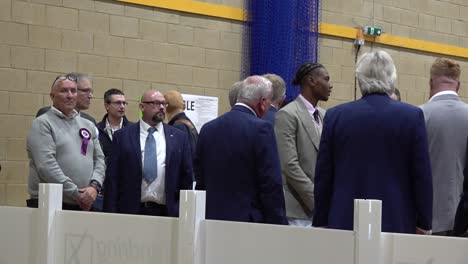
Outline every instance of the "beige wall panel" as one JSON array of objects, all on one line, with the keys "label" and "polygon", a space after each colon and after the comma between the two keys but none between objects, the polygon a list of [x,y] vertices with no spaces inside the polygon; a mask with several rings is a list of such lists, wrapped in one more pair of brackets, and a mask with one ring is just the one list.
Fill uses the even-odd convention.
[{"label": "beige wall panel", "polygon": [[78,0],[80,1],[74,0],[63,0],[63,6],[65,7],[78,9],[83,10],[94,11],[95,9],[94,5],[95,1],[93,0]]},{"label": "beige wall panel", "polygon": [[[25,138],[29,131],[33,118],[32,116],[9,115],[0,114],[0,127],[6,128],[4,127],[15,128],[13,129],[4,129],[0,130],[0,137],[7,137],[14,138],[12,137],[21,138]],[[8,157],[8,152],[7,155]]]},{"label": "beige wall panel", "polygon": [[[51,89],[51,87],[52,83],[57,76],[59,74],[41,71],[28,71],[27,74],[27,90],[32,92],[33,94],[42,95],[40,94],[49,96]],[[50,101],[48,101],[44,103],[48,103]]]},{"label": "beige wall panel", "polygon": [[47,48],[50,49],[60,49],[62,44],[62,32],[60,29],[38,26],[29,26],[29,45],[33,47]]},{"label": "beige wall panel", "polygon": [[219,88],[229,90],[235,82],[240,81],[241,76],[239,71],[235,71],[219,70],[219,84],[218,86]]},{"label": "beige wall panel", "polygon": [[220,49],[221,47],[220,32],[217,30],[210,30],[198,28],[195,28],[194,35],[194,45],[200,47],[215,49]]},{"label": "beige wall panel", "polygon": [[9,45],[1,45],[0,43],[0,67],[10,67],[11,65],[11,49]]},{"label": "beige wall panel", "polygon": [[[4,91],[0,91],[0,113],[3,114],[4,114],[8,113],[9,107],[9,92]],[[4,158],[2,158],[2,154],[1,152],[5,150],[4,146],[1,144],[3,143],[1,140],[2,140],[0,137],[0,156],[0,160]]]},{"label": "beige wall panel", "polygon": [[166,65],[162,63],[154,62],[143,61],[139,61],[138,66],[138,79],[140,80],[154,82],[162,82],[166,81]]},{"label": "beige wall panel", "polygon": [[167,23],[158,22],[147,20],[142,20],[144,19],[140,20],[140,34],[141,38],[148,40],[162,42],[166,42],[167,40]]},{"label": "beige wall panel", "polygon": [[92,83],[94,91],[94,97],[102,99],[106,90],[113,88],[123,90],[123,81],[120,79],[105,78],[99,77],[93,77],[93,83]]},{"label": "beige wall panel", "polygon": [[[137,102],[139,102],[141,96],[145,91],[150,90],[152,86],[151,82],[143,81],[139,81],[125,80],[123,83],[123,90],[125,94],[127,100],[131,100]],[[130,104],[128,108],[129,110],[130,108]]]},{"label": "beige wall panel", "polygon": [[0,1],[0,20],[9,21],[11,20],[12,7],[12,3],[11,0],[2,0],[4,1]]},{"label": "beige wall panel", "polygon": [[90,74],[93,76],[107,76],[108,72],[108,57],[102,56],[83,54],[79,54],[78,57],[78,71]]},{"label": "beige wall panel", "polygon": [[194,31],[193,27],[168,24],[168,42],[171,43],[185,45],[193,45],[194,41]]},{"label": "beige wall panel", "polygon": [[180,13],[176,11],[172,11],[168,10],[154,8],[154,14],[152,18],[152,20],[168,23],[173,24],[179,24],[180,22]]},{"label": "beige wall panel", "polygon": [[137,79],[138,73],[138,66],[137,68],[138,63],[137,60],[118,58],[109,58],[109,75],[110,77],[126,79]]},{"label": "beige wall panel", "polygon": [[[45,24],[45,5],[41,4],[30,3],[21,1],[13,1],[13,21],[21,23],[41,25]],[[5,2],[5,0],[2,1]]]},{"label": "beige wall panel", "polygon": [[124,15],[128,17],[132,17],[139,18],[147,19],[152,17],[154,16],[154,12],[152,7],[141,6],[139,5],[127,4],[124,8]]},{"label": "beige wall panel", "polygon": [[153,42],[153,49],[152,53],[148,55],[152,60],[159,62],[175,63],[179,61],[179,47],[185,47],[174,44],[166,43]]},{"label": "beige wall panel", "polygon": [[193,81],[193,68],[191,67],[179,65],[167,64],[166,69],[166,81],[170,83],[181,85],[191,85]]},{"label": "beige wall panel", "polygon": [[94,6],[95,4],[95,11],[102,13],[104,13],[116,15],[124,15],[124,9],[125,5],[116,1],[112,0],[96,0]]},{"label": "beige wall panel", "polygon": [[113,15],[111,16],[110,17],[110,34],[116,36],[128,37],[133,38],[137,38],[138,36],[139,29],[138,24],[138,19],[134,18]]},{"label": "beige wall panel", "polygon": [[50,71],[63,73],[76,71],[77,67],[77,54],[73,52],[69,52],[52,50],[46,50],[46,59],[45,70]]},{"label": "beige wall panel", "polygon": [[109,36],[100,34],[95,34],[94,37],[94,53],[101,55],[112,56],[120,57],[123,56],[124,52],[124,38],[120,37]]},{"label": "beige wall panel", "polygon": [[153,52],[153,42],[147,40],[131,39],[125,39],[124,42],[124,56],[129,58],[146,60],[151,59]]},{"label": "beige wall panel", "polygon": [[38,109],[42,107],[43,103],[43,97],[41,94],[23,93],[19,93],[13,92],[9,94],[10,99],[9,108],[9,112],[10,114],[35,116]]},{"label": "beige wall panel", "polygon": [[180,16],[180,25],[190,26],[193,27],[207,29],[225,31],[231,31],[232,28],[231,23],[225,20],[221,19],[214,18],[212,19],[206,19],[206,17],[200,15],[192,14],[186,14],[188,15]]},{"label": "beige wall panel", "polygon": [[6,187],[6,204],[10,206],[24,206],[26,205],[26,201],[29,197],[26,184],[7,184]]},{"label": "beige wall panel", "polygon": [[0,86],[0,90],[13,91],[28,91],[28,89],[26,83],[26,71],[24,70],[16,69],[0,68],[0,80],[2,80],[2,85]]},{"label": "beige wall panel", "polygon": [[109,34],[110,30],[110,18],[108,14],[104,14],[95,12],[92,12],[81,10],[80,9],[78,18],[79,22],[79,29],[80,31],[101,33],[108,34]]},{"label": "beige wall panel", "polygon": [[[23,138],[8,138],[7,143],[7,160],[11,161],[27,161],[28,159],[26,148],[26,140]],[[18,166],[20,162],[17,162],[13,164],[17,166]],[[24,166],[24,162],[20,164],[23,168]],[[23,179],[23,176],[18,178]],[[25,175],[24,173],[21,175]]]},{"label": "beige wall panel", "polygon": [[78,10],[69,8],[59,7],[47,5],[46,8],[46,25],[50,27],[54,27],[58,28],[67,29],[78,30]]},{"label": "beige wall panel", "polygon": [[14,68],[26,69],[37,70],[44,70],[45,62],[45,49],[13,46],[11,50],[11,59],[12,57],[11,66]]},{"label": "beige wall panel", "polygon": [[193,73],[193,80],[192,85],[197,86],[204,87],[217,88],[218,86],[218,71],[213,69],[199,68],[194,68]]},{"label": "beige wall panel", "polygon": [[21,45],[25,46],[28,42],[28,26],[24,24],[15,23],[11,22],[6,22],[0,21],[0,43],[8,44]]},{"label": "beige wall panel", "polygon": [[193,66],[197,66],[201,67],[205,66],[205,49],[196,47],[184,46],[180,46],[179,51],[180,58],[179,60],[179,64],[183,64]]}]

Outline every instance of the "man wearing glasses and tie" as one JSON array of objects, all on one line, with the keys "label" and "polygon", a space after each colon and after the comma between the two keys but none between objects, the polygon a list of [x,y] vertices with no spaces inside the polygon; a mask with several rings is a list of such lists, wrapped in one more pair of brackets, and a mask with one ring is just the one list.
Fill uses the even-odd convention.
[{"label": "man wearing glasses and tie", "polygon": [[143,118],[138,122],[115,132],[113,136],[112,149],[106,173],[107,178],[104,184],[105,193],[104,202],[104,211],[118,213],[177,217],[179,212],[179,191],[185,189],[190,189],[192,185],[192,161],[189,142],[184,132],[163,123],[166,115],[167,103],[162,93],[155,90],[148,90],[141,96],[140,108]]},{"label": "man wearing glasses and tie", "polygon": [[99,131],[99,140],[105,156],[106,158],[106,164],[108,163],[108,159],[111,151],[112,140],[114,132],[118,130],[131,124],[126,118],[125,114],[128,104],[122,91],[118,89],[113,88],[108,90],[104,94],[104,106],[106,110],[107,114],[105,114],[101,122],[96,125]]}]

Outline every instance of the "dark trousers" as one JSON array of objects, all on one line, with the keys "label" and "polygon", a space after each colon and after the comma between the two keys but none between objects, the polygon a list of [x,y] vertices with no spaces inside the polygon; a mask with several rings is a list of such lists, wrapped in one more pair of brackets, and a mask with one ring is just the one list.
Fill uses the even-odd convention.
[{"label": "dark trousers", "polygon": [[159,216],[168,216],[167,210],[167,206],[166,205],[162,205],[154,202],[144,202],[140,203],[140,209],[139,213],[140,215]]},{"label": "dark trousers", "polygon": [[[62,203],[62,209],[65,210],[81,211],[82,210],[79,205],[66,203]],[[26,200],[27,207],[32,208],[38,208],[38,199],[35,199],[34,198]]]}]

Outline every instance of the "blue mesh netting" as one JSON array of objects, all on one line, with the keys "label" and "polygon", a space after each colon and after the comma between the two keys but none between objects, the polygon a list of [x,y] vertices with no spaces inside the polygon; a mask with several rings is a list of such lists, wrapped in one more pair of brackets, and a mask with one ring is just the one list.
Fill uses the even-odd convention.
[{"label": "blue mesh netting", "polygon": [[305,62],[317,62],[318,20],[319,0],[246,0],[248,19],[246,30],[244,33],[244,54],[242,66],[242,75],[245,77],[251,75],[270,73],[274,73],[283,77],[287,84],[286,100],[293,100],[299,93],[298,87],[294,87],[291,82],[299,66]]}]

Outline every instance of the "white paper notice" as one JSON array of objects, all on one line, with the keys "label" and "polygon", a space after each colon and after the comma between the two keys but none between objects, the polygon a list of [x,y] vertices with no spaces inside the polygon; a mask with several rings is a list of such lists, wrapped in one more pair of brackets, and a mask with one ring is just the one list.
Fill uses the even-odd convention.
[{"label": "white paper notice", "polygon": [[203,96],[186,94],[182,94],[185,104],[185,113],[195,125],[199,133],[202,126],[206,123],[214,119],[218,116],[218,97]]}]

